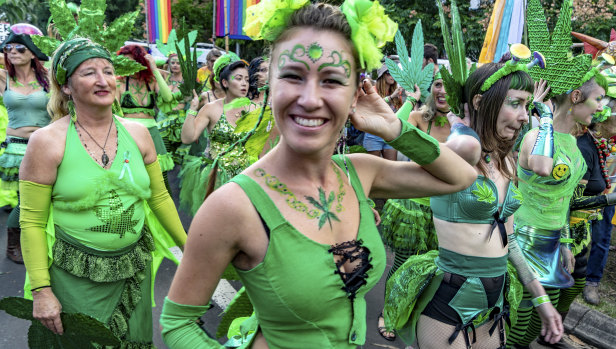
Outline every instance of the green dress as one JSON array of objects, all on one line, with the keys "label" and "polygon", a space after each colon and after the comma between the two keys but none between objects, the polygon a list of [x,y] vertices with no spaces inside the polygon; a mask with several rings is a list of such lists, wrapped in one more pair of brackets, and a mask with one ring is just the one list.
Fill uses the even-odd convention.
[{"label": "green dress", "polygon": [[151,278],[153,239],[145,225],[146,215],[145,201],[150,195],[150,180],[138,147],[126,129],[114,118],[118,133],[118,144],[116,157],[108,170],[104,169],[93,160],[81,143],[72,120],[68,128],[64,157],[58,168],[57,179],[52,190],[53,221],[55,225],[55,242],[51,250],[52,263],[50,267],[51,286],[65,312],[80,312],[94,317],[105,324],[124,342],[123,346],[134,348],[152,348]]}]

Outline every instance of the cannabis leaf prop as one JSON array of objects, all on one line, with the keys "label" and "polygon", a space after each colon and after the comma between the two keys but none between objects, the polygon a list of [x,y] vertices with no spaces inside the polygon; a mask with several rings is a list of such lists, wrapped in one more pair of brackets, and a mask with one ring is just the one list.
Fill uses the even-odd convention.
[{"label": "cannabis leaf prop", "polygon": [[570,58],[570,48],[572,44],[571,30],[572,0],[564,0],[554,32],[550,35],[543,9],[540,0],[529,0],[527,10],[527,21],[529,44],[530,51],[540,51],[545,56],[545,69],[533,69],[529,73],[534,80],[545,79],[550,87],[549,93],[545,99],[565,93],[572,89],[579,87],[584,81],[585,74],[591,69],[592,61],[592,55],[584,54]]},{"label": "cannabis leaf prop", "polygon": [[399,29],[395,35],[395,42],[397,51],[400,61],[400,66],[394,61],[388,58],[384,60],[391,76],[407,91],[415,91],[415,85],[418,85],[421,91],[421,101],[424,102],[429,93],[428,90],[432,81],[434,68],[434,63],[429,63],[422,69],[424,50],[424,43],[423,32],[421,24],[421,20],[419,20],[415,27],[412,39],[411,54],[410,61],[405,41]]},{"label": "cannabis leaf prop", "polygon": [[306,200],[322,212],[319,218],[319,228],[320,230],[327,220],[332,229],[332,224],[331,220],[340,221],[336,214],[330,210],[331,204],[335,201],[335,196],[334,191],[330,192],[329,197],[327,198],[324,190],[319,186],[319,201],[310,196],[305,196]]},{"label": "cannabis leaf prop", "polygon": [[[54,25],[63,40],[68,40],[76,36],[88,38],[102,45],[111,53],[116,52],[129,38],[139,11],[135,11],[127,13],[118,18],[108,25],[104,23],[106,4],[105,0],[82,0],[78,14],[79,24],[77,24],[65,0],[49,0],[49,7]],[[115,74],[121,76],[130,75],[146,68],[133,60],[122,55],[115,55],[111,58],[115,69]],[[32,40],[38,48],[48,56],[52,56],[54,52],[62,42],[54,38],[43,36],[32,36]]]},{"label": "cannabis leaf prop", "polygon": [[197,31],[191,31],[179,42],[174,43],[178,53],[179,51],[178,58],[182,73],[183,81],[179,88],[179,89],[183,96],[188,97],[193,97],[193,89],[199,96],[205,85],[198,83],[197,78],[198,67],[197,62],[197,50],[195,49],[191,51],[190,49],[196,39]]},{"label": "cannabis leaf prop", "polygon": [[447,93],[446,99],[452,112],[462,118],[464,117],[463,109],[463,88],[468,76],[476,69],[474,64],[469,71],[466,62],[465,44],[462,38],[462,31],[459,13],[457,4],[455,0],[451,1],[452,30],[450,31],[445,16],[441,0],[436,0],[439,11],[440,24],[451,72],[444,67],[440,68],[444,86]]},{"label": "cannabis leaf prop", "polygon": [[103,323],[91,317],[81,313],[61,313],[61,319],[64,330],[63,335],[56,335],[44,326],[32,316],[33,306],[32,300],[16,297],[7,297],[0,300],[0,309],[15,317],[31,321],[33,322],[28,332],[28,344],[29,348],[53,349],[77,349],[94,347],[94,344],[105,346],[120,346],[121,342]]}]

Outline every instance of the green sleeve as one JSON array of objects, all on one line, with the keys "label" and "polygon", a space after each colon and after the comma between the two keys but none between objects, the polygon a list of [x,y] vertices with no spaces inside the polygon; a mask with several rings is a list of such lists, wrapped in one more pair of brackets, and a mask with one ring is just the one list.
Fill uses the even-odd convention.
[{"label": "green sleeve", "polygon": [[164,79],[158,70],[159,69],[155,69],[153,73],[154,76],[158,85],[159,91],[159,93],[164,101],[166,102],[170,102],[173,100],[173,96],[171,91]]},{"label": "green sleeve", "polygon": [[407,100],[400,108],[396,113],[397,117],[405,121],[408,121],[410,114],[413,110],[415,103],[414,103],[409,100]]},{"label": "green sleeve", "polygon": [[204,314],[209,306],[198,306],[179,304],[172,301],[165,297],[164,303],[160,320],[160,325],[162,328],[162,337],[166,345],[172,349],[178,348],[182,349],[187,348],[201,349],[222,348],[226,348],[210,337],[196,324],[195,320]]}]

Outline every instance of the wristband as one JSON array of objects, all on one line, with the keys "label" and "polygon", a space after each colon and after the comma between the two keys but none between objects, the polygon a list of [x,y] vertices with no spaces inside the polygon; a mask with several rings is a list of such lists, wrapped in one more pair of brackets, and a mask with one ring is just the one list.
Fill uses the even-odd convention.
[{"label": "wristband", "polygon": [[548,295],[543,295],[532,299],[532,303],[535,308],[539,307],[541,305],[546,303],[551,302],[551,301]]},{"label": "wristband", "polygon": [[387,103],[391,102],[390,101],[390,97],[389,96],[385,96],[387,97],[384,97],[384,101]]},{"label": "wristband", "polygon": [[407,95],[407,100],[411,102],[414,105],[416,105],[417,101],[417,99],[416,99],[412,96],[411,95]]},{"label": "wristband", "polygon": [[191,115],[196,116],[198,115],[198,112],[194,110],[190,109],[188,109],[186,113],[187,115]]},{"label": "wristband", "polygon": [[476,140],[480,142],[479,136],[477,134],[473,129],[463,124],[463,123],[458,122],[451,126],[450,134],[447,139],[447,141],[448,141],[458,136],[465,135],[474,137]]},{"label": "wristband", "polygon": [[51,288],[50,284],[45,286],[41,286],[34,288],[31,289],[31,292],[37,292],[44,288]]},{"label": "wristband", "polygon": [[440,146],[438,141],[411,124],[404,120],[401,120],[401,131],[399,136],[393,140],[386,143],[391,146],[413,161],[420,165],[426,165],[432,163],[440,154]]}]

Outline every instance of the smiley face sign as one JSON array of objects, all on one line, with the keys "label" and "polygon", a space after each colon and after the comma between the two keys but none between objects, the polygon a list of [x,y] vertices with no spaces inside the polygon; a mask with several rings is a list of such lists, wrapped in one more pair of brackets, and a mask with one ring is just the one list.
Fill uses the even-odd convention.
[{"label": "smiley face sign", "polygon": [[568,175],[570,170],[568,165],[564,164],[565,163],[561,163],[554,166],[552,173],[553,178],[557,180],[559,180],[563,178]]}]

